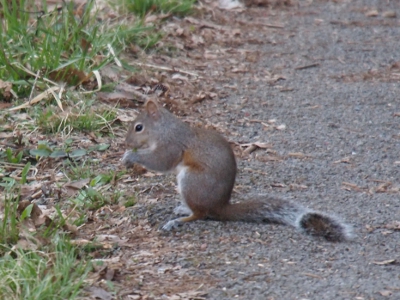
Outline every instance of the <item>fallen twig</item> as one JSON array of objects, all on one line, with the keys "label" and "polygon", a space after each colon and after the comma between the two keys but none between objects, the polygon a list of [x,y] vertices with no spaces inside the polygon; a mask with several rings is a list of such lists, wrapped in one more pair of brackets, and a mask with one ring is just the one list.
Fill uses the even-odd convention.
[{"label": "fallen twig", "polygon": [[187,71],[181,69],[165,67],[164,66],[160,66],[149,64],[141,63],[137,62],[133,62],[133,64],[140,66],[142,66],[163,70],[173,72],[177,72],[181,73],[186,74],[200,78],[204,78],[203,77],[195,73]]},{"label": "fallen twig", "polygon": [[315,63],[307,65],[306,65],[293,68],[296,70],[301,70],[305,69],[319,66],[319,63]]}]

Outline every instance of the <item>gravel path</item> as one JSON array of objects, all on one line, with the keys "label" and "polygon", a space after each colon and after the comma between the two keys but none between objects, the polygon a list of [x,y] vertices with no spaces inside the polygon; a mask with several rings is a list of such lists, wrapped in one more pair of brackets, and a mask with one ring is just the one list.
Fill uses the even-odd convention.
[{"label": "gravel path", "polygon": [[[236,87],[228,97],[218,102],[205,102],[198,105],[199,110],[221,112],[209,117],[210,122],[223,125],[229,129],[225,135],[232,141],[240,143],[258,141],[267,143],[269,151],[260,150],[239,160],[239,175],[234,197],[244,197],[249,193],[266,193],[300,202],[315,209],[332,212],[354,226],[355,240],[349,243],[336,244],[310,238],[283,226],[236,223],[198,222],[186,225],[177,232],[164,234],[171,248],[183,242],[199,246],[168,258],[163,262],[189,269],[188,274],[199,274],[208,280],[204,289],[210,299],[400,299],[400,225],[395,223],[400,221],[400,32],[400,2],[385,0],[354,1],[300,1],[300,7],[250,10],[247,20],[284,24],[282,29],[260,28],[254,32],[254,39],[263,42],[239,46],[245,49],[259,52],[259,59],[250,65],[251,73],[234,78],[230,84]],[[154,220],[169,219],[161,204],[152,210]],[[164,203],[170,211],[176,203],[170,199]],[[387,18],[387,11],[397,12],[397,18]],[[374,8],[379,14],[370,18]]]}]

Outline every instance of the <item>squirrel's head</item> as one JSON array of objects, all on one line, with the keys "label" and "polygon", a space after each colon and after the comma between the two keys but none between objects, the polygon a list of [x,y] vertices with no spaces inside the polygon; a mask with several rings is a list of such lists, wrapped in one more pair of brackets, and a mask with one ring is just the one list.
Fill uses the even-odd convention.
[{"label": "squirrel's head", "polygon": [[155,148],[159,133],[160,121],[162,118],[162,108],[153,100],[148,100],[145,105],[144,111],[140,113],[137,117],[131,124],[128,130],[128,133],[125,142],[126,147],[130,150],[134,151]]}]

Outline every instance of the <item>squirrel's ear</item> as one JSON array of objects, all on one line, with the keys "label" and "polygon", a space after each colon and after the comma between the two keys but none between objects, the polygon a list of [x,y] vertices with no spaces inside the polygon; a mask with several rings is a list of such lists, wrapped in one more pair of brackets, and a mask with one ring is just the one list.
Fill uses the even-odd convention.
[{"label": "squirrel's ear", "polygon": [[146,103],[146,110],[147,112],[152,118],[157,119],[160,117],[160,111],[159,107],[156,102],[152,100],[148,100]]}]

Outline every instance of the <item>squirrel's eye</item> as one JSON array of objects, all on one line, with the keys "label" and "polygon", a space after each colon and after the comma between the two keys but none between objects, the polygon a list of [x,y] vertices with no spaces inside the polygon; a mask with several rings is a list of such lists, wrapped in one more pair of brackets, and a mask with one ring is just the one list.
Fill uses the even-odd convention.
[{"label": "squirrel's eye", "polygon": [[135,127],[135,132],[141,132],[143,129],[143,125],[141,124],[136,124]]}]

